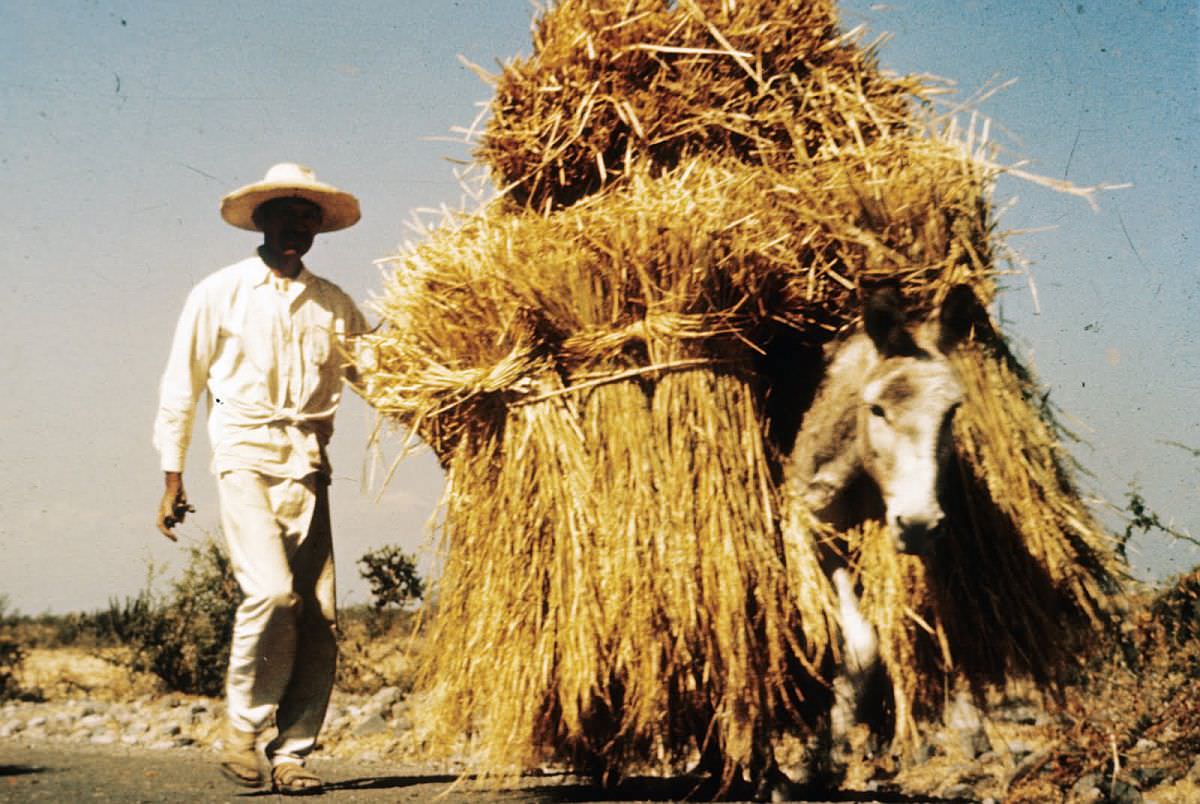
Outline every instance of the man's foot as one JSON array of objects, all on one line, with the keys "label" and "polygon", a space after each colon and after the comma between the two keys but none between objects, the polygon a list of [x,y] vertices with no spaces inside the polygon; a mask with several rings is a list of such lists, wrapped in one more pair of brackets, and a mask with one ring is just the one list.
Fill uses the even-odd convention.
[{"label": "man's foot", "polygon": [[263,785],[264,778],[257,748],[257,734],[253,732],[243,732],[229,725],[224,736],[224,747],[219,758],[220,767],[223,774],[234,783],[247,787],[259,787]]},{"label": "man's foot", "polygon": [[323,781],[318,776],[302,765],[292,762],[286,762],[275,766],[272,770],[272,779],[274,790],[279,793],[286,795],[307,795],[321,793],[323,786]]}]

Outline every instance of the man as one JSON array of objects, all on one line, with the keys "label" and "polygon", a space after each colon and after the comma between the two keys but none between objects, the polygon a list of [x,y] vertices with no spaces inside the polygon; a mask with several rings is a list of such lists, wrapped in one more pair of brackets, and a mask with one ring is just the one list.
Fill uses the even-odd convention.
[{"label": "man", "polygon": [[210,275],[192,290],[181,313],[164,376],[154,434],[166,485],[157,514],[158,530],[174,541],[173,528],[191,511],[182,482],[195,405],[206,387],[209,394],[209,435],[213,449],[212,470],[217,477],[222,525],[235,575],[246,597],[235,618],[226,687],[228,722],[220,763],[223,772],[237,783],[253,788],[265,784],[256,743],[273,715],[279,733],[265,746],[273,786],[282,793],[316,793],[323,782],[303,764],[322,726],[333,682],[336,657],[334,571],[327,493],[330,471],[326,450],[345,379],[354,380],[347,356],[351,337],[366,330],[365,320],[351,299],[335,285],[310,273],[302,261],[317,234],[347,228],[360,219],[358,202],[352,195],[317,181],[309,168],[287,162],[271,167],[263,181],[236,190],[222,199],[221,216],[235,227],[263,233],[257,254]]}]

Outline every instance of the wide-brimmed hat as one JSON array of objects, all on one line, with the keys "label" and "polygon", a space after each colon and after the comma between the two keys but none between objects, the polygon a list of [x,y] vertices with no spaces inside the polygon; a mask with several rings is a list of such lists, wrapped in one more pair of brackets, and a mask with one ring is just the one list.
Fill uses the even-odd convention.
[{"label": "wide-brimmed hat", "polygon": [[353,195],[316,180],[315,175],[311,168],[293,163],[281,163],[270,167],[262,181],[244,186],[226,195],[221,201],[221,215],[225,221],[236,227],[253,231],[260,231],[253,219],[254,210],[264,202],[278,198],[301,198],[319,205],[323,212],[320,232],[329,232],[346,228],[357,222],[361,216],[358,201]]}]

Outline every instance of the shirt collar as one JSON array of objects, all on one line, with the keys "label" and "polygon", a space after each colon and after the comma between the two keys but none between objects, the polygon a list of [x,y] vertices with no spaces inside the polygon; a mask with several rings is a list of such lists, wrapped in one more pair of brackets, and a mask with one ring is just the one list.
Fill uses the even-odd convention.
[{"label": "shirt collar", "polygon": [[[255,288],[271,284],[275,274],[267,264],[262,260],[261,256],[256,255],[252,263],[251,277]],[[311,275],[306,266],[302,266],[301,270],[295,278],[289,280],[289,286],[296,291],[301,290],[309,284]]]}]

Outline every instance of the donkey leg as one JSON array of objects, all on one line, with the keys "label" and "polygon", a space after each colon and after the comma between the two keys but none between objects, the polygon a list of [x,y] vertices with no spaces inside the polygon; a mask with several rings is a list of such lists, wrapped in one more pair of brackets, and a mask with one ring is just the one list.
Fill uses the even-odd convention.
[{"label": "donkey leg", "polygon": [[[834,681],[834,702],[830,714],[830,735],[833,751],[847,757],[860,747],[868,754],[876,753],[877,747],[871,745],[871,739],[878,736],[875,732],[884,727],[883,718],[886,678],[879,658],[877,637],[874,629],[863,616],[848,571],[839,567],[832,576],[839,600],[839,615],[843,647],[843,666]],[[864,729],[868,732],[863,740],[855,739]]]},{"label": "donkey leg", "polygon": [[775,756],[771,733],[768,728],[761,726],[755,730],[749,768],[749,780],[753,800],[763,802],[778,802],[795,800],[801,792],[800,786],[794,783],[780,768]]}]

